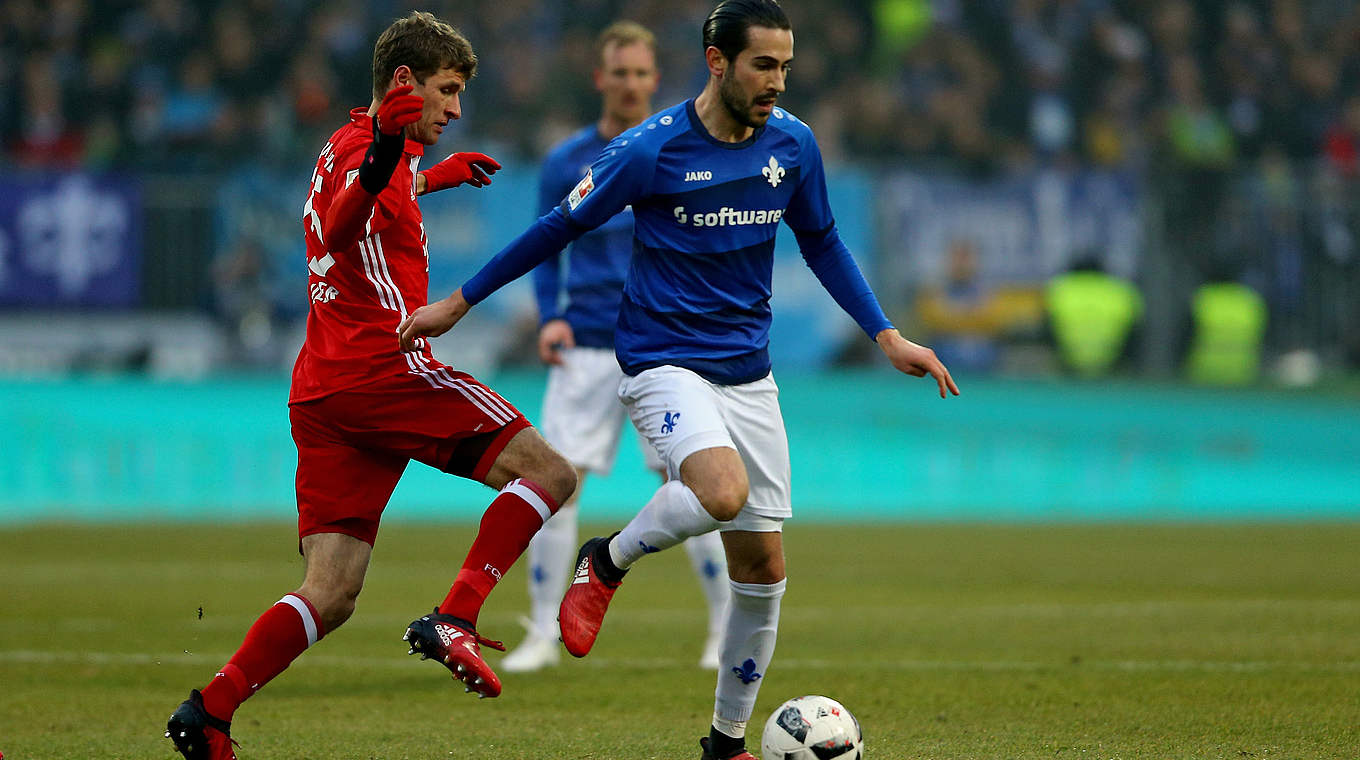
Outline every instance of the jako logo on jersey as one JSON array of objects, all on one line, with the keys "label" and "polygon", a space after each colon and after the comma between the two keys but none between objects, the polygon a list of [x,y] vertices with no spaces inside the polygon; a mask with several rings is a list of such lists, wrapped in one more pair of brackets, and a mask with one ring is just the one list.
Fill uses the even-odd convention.
[{"label": "jako logo on jersey", "polygon": [[697,181],[707,181],[712,180],[713,176],[711,171],[704,170],[706,171],[687,171],[684,178],[684,182]]},{"label": "jako logo on jersey", "polygon": [[337,289],[323,282],[314,283],[310,288],[311,298],[314,302],[327,303],[335,299],[339,294]]},{"label": "jako logo on jersey", "polygon": [[660,429],[661,434],[669,434],[673,431],[681,415],[679,412],[666,412],[664,421]]},{"label": "jako logo on jersey", "polygon": [[775,157],[771,156],[767,166],[762,169],[762,175],[766,177],[772,187],[777,187],[782,180],[786,173],[785,169],[780,167]]},{"label": "jako logo on jersey", "polygon": [[594,189],[592,172],[588,169],[585,175],[569,193],[566,199],[570,210],[574,211],[585,198]]},{"label": "jako logo on jersey", "polygon": [[690,223],[696,227],[708,227],[739,226],[757,224],[776,224],[782,219],[783,209],[739,210],[724,206],[715,212],[696,213],[690,217],[683,206],[677,206],[672,210],[676,220],[681,226]]}]

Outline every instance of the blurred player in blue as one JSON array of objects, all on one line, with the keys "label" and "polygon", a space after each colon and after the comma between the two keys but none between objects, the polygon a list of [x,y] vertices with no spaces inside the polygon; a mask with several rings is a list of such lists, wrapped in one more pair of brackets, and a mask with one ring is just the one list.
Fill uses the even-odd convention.
[{"label": "blurred player in blue", "polygon": [[[552,255],[532,272],[540,314],[539,357],[550,366],[540,422],[544,437],[576,467],[582,486],[587,473],[609,474],[616,456],[625,414],[616,391],[623,376],[614,352],[614,331],[633,244],[633,213],[626,209],[579,238],[569,247],[565,274],[561,255]],[[549,213],[588,171],[592,162],[615,136],[649,116],[659,78],[653,33],[636,23],[621,21],[607,27],[598,38],[594,86],[602,95],[601,118],[556,146],[546,158],[540,174],[540,213]],[[556,664],[560,658],[558,610],[577,552],[579,485],[576,494],[536,534],[529,546],[531,616],[526,639],[499,664],[507,672],[528,672]],[[684,543],[708,604],[708,635],[699,660],[701,666],[716,670],[728,596],[727,571],[722,542],[716,531],[690,538]],[[664,475],[664,465],[650,445],[643,444],[646,466]]]},{"label": "blurred player in blue", "polygon": [[[659,451],[671,478],[618,534],[586,542],[559,612],[564,646],[581,657],[592,647],[612,596],[634,561],[704,532],[720,529],[727,555],[732,599],[722,647],[712,726],[701,742],[703,760],[755,760],[745,747],[745,729],[774,649],[785,576],[781,523],[791,515],[788,447],[768,353],[773,248],[779,221],[791,227],[809,268],[837,303],[859,324],[899,372],[935,378],[941,398],[959,390],[932,350],[907,340],[891,325],[835,228],[818,147],[808,126],[776,105],[794,56],[792,26],[776,0],[723,0],[702,25],[708,82],[698,97],[660,112],[618,136],[559,205],[498,254],[450,297],[413,312],[398,329],[402,344],[445,332],[479,301],[631,205],[634,213],[634,246],[616,330],[615,350],[625,376],[618,391],[636,428]],[[838,403],[832,388],[827,403]]]}]

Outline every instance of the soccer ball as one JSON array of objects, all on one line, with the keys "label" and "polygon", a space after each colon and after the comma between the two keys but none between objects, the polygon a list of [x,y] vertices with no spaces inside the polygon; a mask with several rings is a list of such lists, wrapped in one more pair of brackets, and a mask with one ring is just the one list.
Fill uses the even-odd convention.
[{"label": "soccer ball", "polygon": [[858,720],[840,703],[827,697],[811,695],[790,699],[778,707],[766,722],[762,736],[762,760],[861,760],[865,747]]}]

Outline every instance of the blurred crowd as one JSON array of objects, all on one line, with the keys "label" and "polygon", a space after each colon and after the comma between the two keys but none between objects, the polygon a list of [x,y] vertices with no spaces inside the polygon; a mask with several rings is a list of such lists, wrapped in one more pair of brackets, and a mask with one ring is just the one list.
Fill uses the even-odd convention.
[{"label": "blurred crowd", "polygon": [[[1352,297],[1360,276],[1360,6],[1353,0],[785,0],[795,31],[795,63],[783,105],[813,125],[827,161],[983,181],[1023,176],[1037,168],[1112,169],[1137,179],[1146,246],[1132,272],[1148,301],[1149,336],[1169,336],[1191,317],[1192,290],[1207,282],[1244,282],[1264,297],[1270,314],[1263,333],[1276,353],[1327,346],[1360,367],[1360,303]],[[144,174],[222,177],[264,164],[287,176],[310,170],[320,144],[370,97],[372,45],[379,31],[412,7],[386,0],[0,0],[0,171],[77,168],[128,170]],[[598,117],[599,97],[588,84],[598,30],[620,17],[639,21],[656,32],[662,80],[657,109],[695,95],[706,80],[699,29],[714,0],[436,0],[425,8],[458,26],[480,55],[480,68],[463,99],[464,117],[435,152],[476,149],[522,164],[536,162],[557,140]],[[996,251],[967,252],[976,241],[959,240],[937,282],[902,283],[882,294],[889,306],[913,301],[922,336],[952,346],[957,360],[983,369],[999,364],[995,342],[1015,324],[1033,326],[1040,317],[1038,293],[987,276]],[[280,262],[242,230],[211,252],[214,311],[266,356],[276,349],[271,326],[294,293],[278,296]],[[1143,307],[1124,310],[1131,325]]]},{"label": "blurred crowd", "polygon": [[[1053,162],[1142,169],[1159,161],[1208,172],[1271,152],[1293,159],[1323,158],[1350,175],[1360,169],[1360,4],[1340,0],[788,0],[798,45],[787,106],[814,125],[830,160],[936,162],[983,174]],[[379,30],[410,7],[386,1],[235,0],[0,0],[0,123],[5,161],[14,167],[111,166],[166,170],[216,169],[254,157],[307,163],[349,108],[368,102],[372,43]],[[704,80],[698,32],[711,0],[440,0],[427,7],[463,30],[482,58],[456,139],[532,160],[567,131],[595,116],[597,101],[586,84],[595,33],[611,20],[626,16],[652,27],[659,37],[663,84],[657,107],[695,94]]]}]

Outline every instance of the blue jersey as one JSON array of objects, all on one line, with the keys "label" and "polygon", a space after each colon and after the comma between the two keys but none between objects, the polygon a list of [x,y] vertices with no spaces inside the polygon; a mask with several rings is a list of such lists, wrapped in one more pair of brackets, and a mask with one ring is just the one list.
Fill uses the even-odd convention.
[{"label": "blue jersey", "polygon": [[714,139],[701,124],[691,100],[663,111],[615,138],[558,206],[502,251],[463,287],[464,297],[473,304],[582,233],[603,224],[630,204],[634,214],[633,252],[619,313],[614,346],[621,366],[628,375],[661,365],[683,366],[718,384],[739,384],[759,379],[770,372],[768,345],[774,241],[781,220],[795,232],[801,252],[822,284],[871,337],[891,326],[836,231],[829,205],[820,153],[810,129],[786,110],[776,108],[766,125],[739,144]]},{"label": "blue jersey", "polygon": [[[571,325],[576,345],[613,349],[615,326],[632,249],[633,213],[628,207],[594,229],[584,234],[571,245],[566,255],[565,304],[561,298],[563,287],[562,255],[551,255],[533,270],[534,288],[540,315],[540,323],[561,317]],[[549,213],[585,175],[608,142],[593,125],[580,130],[554,148],[545,159],[540,173],[539,192],[539,214]]]}]

